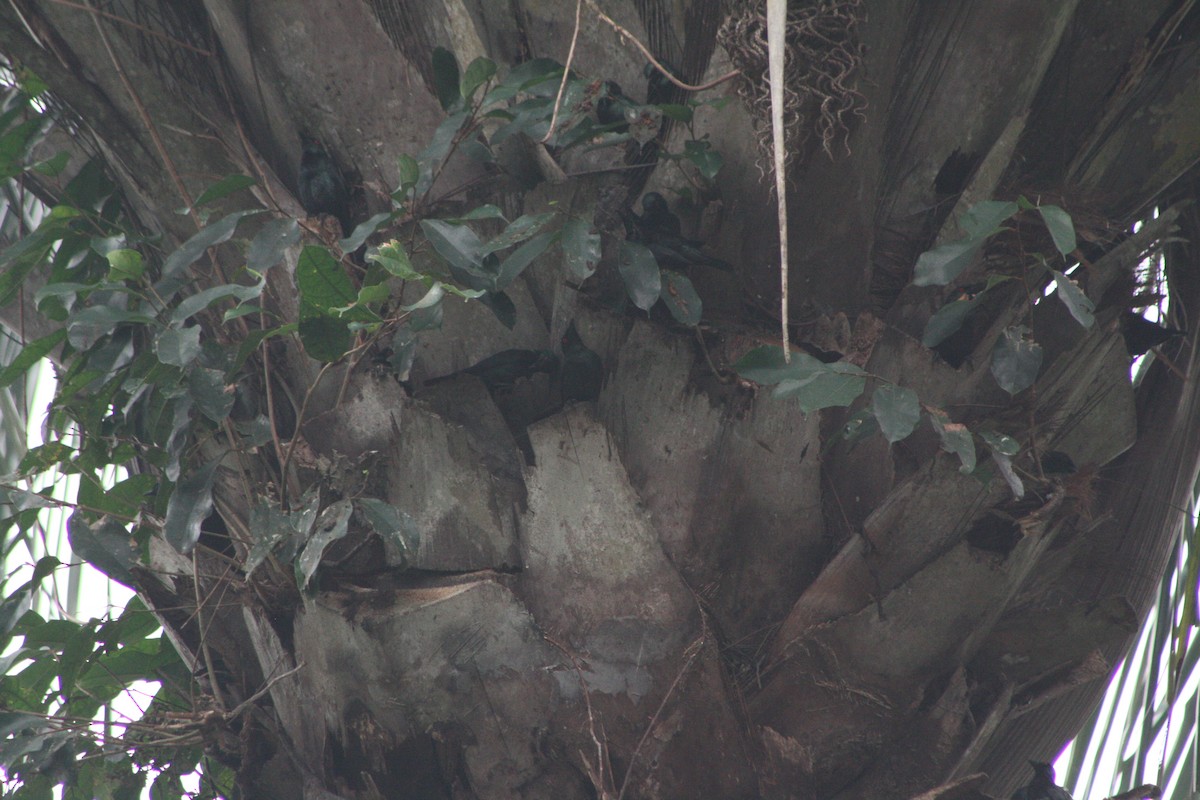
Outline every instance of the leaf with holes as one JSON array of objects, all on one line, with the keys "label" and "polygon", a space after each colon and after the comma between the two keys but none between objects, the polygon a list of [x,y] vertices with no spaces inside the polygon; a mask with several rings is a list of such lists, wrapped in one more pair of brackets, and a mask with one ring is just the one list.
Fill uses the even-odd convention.
[{"label": "leaf with holes", "polygon": [[651,252],[643,245],[625,240],[621,245],[618,255],[618,268],[629,296],[635,306],[647,312],[659,299],[662,282],[660,269]]},{"label": "leaf with holes", "polygon": [[328,545],[346,535],[349,521],[354,506],[350,500],[339,500],[323,510],[317,520],[316,527],[295,564],[297,581],[301,590],[305,590],[309,584],[319,565],[323,554]]},{"label": "leaf with holes", "polygon": [[1091,327],[1095,321],[1094,314],[1095,304],[1079,287],[1074,281],[1061,272],[1052,269],[1052,273],[1056,286],[1058,296],[1079,324],[1086,328]]},{"label": "leaf with holes", "polygon": [[1031,332],[1024,326],[1018,325],[1007,328],[998,339],[992,357],[991,371],[998,384],[1011,395],[1015,395],[1032,385],[1036,379],[1042,362],[1043,352],[1041,346],[1026,336]]},{"label": "leaf with holes", "polygon": [[1020,450],[1020,445],[1018,441],[1012,437],[992,430],[982,430],[979,434],[984,441],[992,451],[1008,456],[1015,456]]},{"label": "leaf with holes", "polygon": [[360,498],[354,502],[373,529],[384,541],[386,547],[400,557],[401,561],[406,564],[417,551],[420,539],[419,532],[415,523],[409,514],[383,501],[372,498]]},{"label": "leaf with holes", "polygon": [[931,424],[940,437],[942,449],[955,454],[959,457],[961,464],[959,471],[964,474],[970,474],[975,468],[977,459],[973,436],[966,426],[959,423],[952,422],[948,414],[941,409],[930,407],[928,411]]},{"label": "leaf with holes", "polygon": [[699,324],[701,318],[702,306],[699,296],[690,280],[682,274],[669,270],[662,270],[662,287],[659,295],[675,319],[682,324],[693,327]]}]

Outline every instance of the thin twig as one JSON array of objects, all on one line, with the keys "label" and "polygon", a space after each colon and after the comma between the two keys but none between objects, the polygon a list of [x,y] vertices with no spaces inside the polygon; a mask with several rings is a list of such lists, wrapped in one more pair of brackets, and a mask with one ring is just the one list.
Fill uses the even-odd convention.
[{"label": "thin twig", "polygon": [[281,468],[281,477],[283,481],[280,492],[286,496],[286,490],[288,486],[287,475],[288,468],[298,441],[302,438],[301,428],[308,405],[316,389],[329,369],[337,362],[329,362],[322,367],[313,383],[307,391],[299,409],[292,438],[289,442]]},{"label": "thin twig", "polygon": [[701,635],[684,651],[687,656],[686,660],[680,668],[640,738],[632,754],[618,793],[616,800],[623,800],[628,784],[642,747],[656,726],[666,705],[683,677],[689,670],[691,665],[702,650],[702,646],[707,637],[707,626],[701,613],[702,629]]},{"label": "thin twig", "polygon": [[590,698],[590,690],[584,678],[581,664],[574,654],[564,645],[548,634],[543,633],[543,638],[569,659],[574,667],[580,686],[585,705],[590,734],[597,751],[597,766],[593,768],[581,751],[581,760],[588,769],[590,778],[601,800],[606,800],[611,796],[610,789],[611,780],[605,777],[606,765],[608,758],[606,746],[602,743],[596,733],[596,725]]},{"label": "thin twig", "polygon": [[616,22],[599,8],[594,0],[586,0],[590,8],[596,13],[598,17],[610,26],[623,38],[630,40],[641,52],[653,66],[673,84],[683,90],[691,92],[702,91],[712,88],[740,75],[741,71],[735,70],[705,83],[696,85],[691,85],[683,82],[674,75],[656,59],[647,47],[627,29]]},{"label": "thin twig", "polygon": [[204,227],[195,212],[193,200],[186,188],[173,162],[168,153],[155,125],[115,53],[106,32],[100,22],[100,13],[98,9],[89,7],[95,27],[119,78],[135,106],[176,189],[185,202],[191,217],[199,230]]},{"label": "thin twig", "polygon": [[268,680],[264,686],[233,709],[228,716],[230,719],[235,718],[248,707],[268,692],[274,685],[298,672],[305,666],[304,662],[300,662],[297,666]]},{"label": "thin twig", "polygon": [[577,0],[574,27],[567,58],[559,88],[556,96],[549,128],[540,143],[547,143],[555,130],[563,96],[573,61],[579,32],[580,31],[583,0]]},{"label": "thin twig", "polygon": [[132,28],[146,34],[163,40],[167,42],[210,58],[216,54],[147,27],[126,18],[98,9],[92,8],[87,5],[69,0],[49,0],[56,4],[68,7],[91,12]]},{"label": "thin twig", "polygon": [[213,663],[212,656],[205,637],[203,619],[201,613],[203,603],[200,593],[200,582],[198,570],[198,561],[196,551],[192,551],[192,573],[196,607],[195,614],[197,621],[197,628],[199,632],[199,643],[207,672],[213,697],[220,708],[224,711],[225,705],[218,684],[218,679]]}]

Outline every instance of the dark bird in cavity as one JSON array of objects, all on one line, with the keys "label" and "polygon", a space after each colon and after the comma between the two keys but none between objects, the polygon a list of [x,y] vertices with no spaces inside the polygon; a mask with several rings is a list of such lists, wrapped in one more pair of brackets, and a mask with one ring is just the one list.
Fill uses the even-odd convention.
[{"label": "dark bird in cavity", "polygon": [[723,260],[702,252],[703,242],[682,237],[680,220],[670,209],[666,199],[659,192],[647,192],[642,199],[642,212],[640,216],[631,210],[626,213],[625,223],[628,240],[642,244],[649,249],[660,267],[682,268],[692,265],[701,265],[733,273],[732,265]]},{"label": "dark bird in cavity", "polygon": [[337,218],[341,226],[343,238],[351,232],[350,195],[343,173],[321,143],[315,139],[305,138],[300,165],[298,187],[299,199],[305,210],[311,215],[328,214]]},{"label": "dark bird in cavity", "polygon": [[1044,762],[1029,761],[1035,774],[1029,783],[1015,792],[1012,796],[1012,800],[1073,800],[1069,792],[1055,783],[1055,774],[1052,765]]},{"label": "dark bird in cavity", "polygon": [[1176,337],[1186,335],[1186,331],[1163,326],[1149,320],[1139,314],[1132,311],[1127,311],[1122,314],[1120,325],[1121,330],[1128,353],[1134,357],[1142,355],[1151,349]]},{"label": "dark bird in cavity", "polygon": [[595,103],[596,120],[602,125],[624,126],[624,130],[628,128],[628,121],[626,117],[626,111],[636,107],[634,103],[624,94],[620,85],[614,81],[606,80],[601,84],[600,91]]},{"label": "dark bird in cavity", "polygon": [[586,347],[572,322],[564,333],[562,340],[561,390],[563,403],[578,400],[594,400],[598,398],[603,384],[603,364],[598,354]]},{"label": "dark bird in cavity", "polygon": [[448,380],[465,373],[479,378],[490,392],[507,391],[512,389],[518,379],[529,379],[538,373],[547,373],[552,375],[559,370],[559,359],[553,352],[546,350],[510,349],[496,353],[461,371],[428,381],[428,385]]}]

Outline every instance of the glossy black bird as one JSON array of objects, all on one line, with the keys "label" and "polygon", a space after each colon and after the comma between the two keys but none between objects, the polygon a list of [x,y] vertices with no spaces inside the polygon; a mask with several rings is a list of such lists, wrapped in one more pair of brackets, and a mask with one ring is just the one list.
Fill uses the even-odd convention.
[{"label": "glossy black bird", "polygon": [[595,400],[599,396],[603,382],[603,364],[598,354],[591,350],[584,344],[572,322],[565,332],[562,341],[561,389],[564,403],[575,400]]},{"label": "glossy black bird", "polygon": [[462,373],[470,374],[480,379],[490,392],[512,389],[518,379],[529,378],[540,372],[552,374],[558,370],[560,360],[553,352],[545,350],[509,349],[498,352],[459,372],[427,381],[427,384],[434,384],[453,378]]},{"label": "glossy black bird", "polygon": [[1035,775],[1028,784],[1015,792],[1012,796],[1012,800],[1073,800],[1069,792],[1054,783],[1055,776],[1053,768],[1050,764],[1043,762],[1029,761]]},{"label": "glossy black bird", "polygon": [[1078,468],[1072,458],[1066,453],[1062,451],[1052,450],[1042,454],[1040,463],[1044,473],[1051,474],[1067,475],[1076,473]]},{"label": "glossy black bird", "polygon": [[[646,102],[651,105],[671,102],[675,93],[676,88],[669,78],[651,63],[647,62],[643,69],[643,75],[647,80]],[[672,76],[679,77],[680,73],[674,66],[664,60],[659,61]]]},{"label": "glossy black bird", "polygon": [[321,143],[312,139],[305,139],[300,165],[298,186],[300,202],[307,212],[311,215],[328,214],[336,217],[341,225],[343,237],[351,232],[350,197],[343,173]]},{"label": "glossy black bird", "polygon": [[670,209],[665,197],[657,192],[647,192],[643,197],[641,202],[643,211],[641,222],[646,229],[660,235],[681,236],[681,221]]},{"label": "glossy black bird", "polygon": [[1164,343],[1175,337],[1186,335],[1186,331],[1162,326],[1148,320],[1141,315],[1131,311],[1127,311],[1122,314],[1121,321],[1121,330],[1128,353],[1132,356],[1138,356],[1142,355],[1154,347]]},{"label": "glossy black bird", "polygon": [[630,210],[626,213],[625,220],[628,239],[643,244],[651,251],[660,267],[682,268],[692,265],[701,265],[730,272],[734,269],[728,262],[705,253],[700,249],[704,243],[682,237],[680,220],[670,209],[664,197],[656,192],[648,192],[642,199],[643,214],[640,216]]},{"label": "glossy black bird", "polygon": [[625,96],[619,84],[613,81],[606,80],[601,85],[601,91],[595,102],[595,109],[598,122],[603,125],[615,125],[620,124],[628,127],[625,111],[634,107],[632,101]]}]

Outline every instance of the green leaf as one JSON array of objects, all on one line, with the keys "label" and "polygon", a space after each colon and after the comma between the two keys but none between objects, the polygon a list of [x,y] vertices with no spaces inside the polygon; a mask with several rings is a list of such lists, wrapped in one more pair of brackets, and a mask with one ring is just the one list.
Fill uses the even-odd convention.
[{"label": "green leaf", "polygon": [[577,281],[584,281],[593,274],[601,258],[601,239],[599,233],[591,233],[592,227],[590,221],[577,217],[570,217],[562,227],[562,248],[566,267],[569,275]]},{"label": "green leaf", "polygon": [[330,313],[332,309],[350,305],[355,300],[356,295],[350,280],[339,262],[323,246],[309,245],[302,249],[296,268],[296,282],[300,293],[302,305],[322,313]]},{"label": "green leaf", "polygon": [[408,323],[409,329],[414,332],[441,328],[444,315],[444,307],[440,302],[428,307],[415,309],[409,318]]},{"label": "green leaf", "polygon": [[432,62],[435,92],[443,109],[448,112],[460,103],[460,80],[458,63],[453,53],[441,47],[436,47],[432,54]]},{"label": "green leaf", "polygon": [[60,151],[50,158],[37,163],[33,165],[32,169],[40,174],[50,177],[55,177],[59,176],[69,163],[69,154],[65,151]]},{"label": "green leaf", "polygon": [[93,306],[85,309],[70,317],[67,322],[68,342],[78,350],[87,350],[102,337],[113,332],[119,324],[131,322],[146,324],[153,322],[152,318],[140,313],[127,311],[109,306]]},{"label": "green leaf", "polygon": [[7,387],[26,374],[28,370],[56,348],[67,338],[66,330],[60,328],[49,334],[25,345],[9,365],[0,370],[0,388]]},{"label": "green leaf", "polygon": [[462,77],[459,89],[460,96],[465,100],[470,100],[478,88],[493,77],[496,73],[497,69],[496,63],[484,57],[478,57],[469,64]]},{"label": "green leaf", "polygon": [[501,86],[513,89],[513,94],[507,95],[510,97],[518,91],[526,91],[550,81],[559,81],[562,76],[563,66],[559,62],[546,58],[535,58],[521,63],[513,67],[508,73],[502,82]]},{"label": "green leaf", "polygon": [[953,301],[942,306],[928,321],[922,339],[922,344],[928,348],[936,347],[960,329],[967,316],[981,301],[983,292],[970,299],[962,299]]},{"label": "green leaf", "polygon": [[687,140],[685,144],[684,157],[689,160],[706,179],[713,180],[723,165],[723,158],[720,153],[713,149],[708,141],[702,140]]},{"label": "green leaf", "polygon": [[298,325],[298,332],[305,351],[311,358],[326,363],[337,361],[349,350],[352,342],[352,336],[348,328],[347,323],[333,316],[316,314],[310,317],[302,318]]},{"label": "green leaf", "polygon": [[181,329],[167,329],[162,331],[155,340],[155,352],[161,362],[173,366],[184,368],[193,362],[201,354],[200,337],[200,326]]},{"label": "green leaf", "polygon": [[990,275],[984,288],[971,297],[953,301],[944,305],[932,316],[927,324],[922,340],[923,345],[929,348],[935,347],[959,330],[968,314],[982,301],[984,295],[995,286],[1012,279],[1003,275]]},{"label": "green leaf", "polygon": [[1014,456],[1020,452],[1020,445],[1018,441],[1012,437],[992,430],[980,431],[980,436],[992,451],[1010,457]]},{"label": "green leaf", "polygon": [[1024,493],[1024,488],[1022,480],[1016,474],[1009,457],[993,450],[992,455],[993,459],[1009,486],[1015,498],[1020,499]]},{"label": "green leaf", "polygon": [[1043,352],[1041,346],[1025,336],[1031,331],[1023,325],[1008,327],[998,339],[992,357],[991,371],[1000,387],[1011,395],[1015,395],[1032,385],[1035,381],[1042,362]]},{"label": "green leaf", "polygon": [[[764,345],[747,352],[734,364],[734,368],[740,377],[764,385],[772,385],[797,376],[799,372],[795,362],[790,363],[785,361],[783,347],[775,345]],[[793,352],[793,359],[800,355]]]},{"label": "green leaf", "polygon": [[516,311],[514,303],[504,292],[487,292],[478,298],[481,303],[488,308],[503,325],[510,330],[514,329],[516,322]]},{"label": "green leaf", "polygon": [[344,253],[354,253],[366,240],[370,236],[375,233],[381,225],[393,218],[393,214],[389,212],[381,212],[356,226],[352,233],[347,237],[339,242],[339,246]]},{"label": "green leaf", "polygon": [[374,530],[386,543],[390,543],[398,552],[399,556],[406,562],[416,553],[419,546],[420,535],[415,523],[408,513],[380,500],[372,498],[359,498],[354,503]]},{"label": "green leaf", "polygon": [[43,221],[36,231],[24,237],[0,253],[0,306],[6,306],[26,284],[26,279],[33,269],[45,259],[54,243],[62,238],[63,225],[58,219],[49,219]]},{"label": "green leaf", "polygon": [[254,185],[256,181],[251,177],[240,174],[231,174],[219,180],[204,190],[200,196],[196,199],[194,204],[197,208]]},{"label": "green leaf", "polygon": [[1091,327],[1095,321],[1094,315],[1095,305],[1091,299],[1079,288],[1077,284],[1063,273],[1056,270],[1051,270],[1057,289],[1058,298],[1062,301],[1079,324],[1086,328]]},{"label": "green leaf", "polygon": [[253,544],[247,556],[244,568],[246,574],[250,575],[267,557],[279,543],[297,533],[293,527],[289,516],[276,507],[263,500],[257,503],[251,508],[248,528],[253,540]]},{"label": "green leaf", "polygon": [[258,298],[265,287],[265,277],[260,275],[258,283],[254,285],[229,284],[210,288],[184,298],[172,311],[168,318],[168,325],[172,327],[182,326],[190,317],[223,299],[233,297],[242,302]]},{"label": "green leaf", "polygon": [[248,268],[259,273],[264,273],[283,259],[286,250],[296,245],[300,239],[300,232],[297,220],[290,217],[271,219],[262,227],[251,242],[247,251],[246,259]]},{"label": "green leaf", "polygon": [[1018,204],[1011,201],[983,201],[973,206],[962,215],[958,222],[960,228],[967,233],[970,238],[981,239],[988,237],[1000,230],[1001,224],[1018,211]]},{"label": "green leaf", "polygon": [[91,484],[86,481],[80,489],[79,502],[88,506],[89,510],[96,510],[126,518],[134,517],[141,509],[149,494],[157,487],[158,478],[149,473],[140,473],[128,477],[107,488],[100,484],[94,484],[98,490],[95,494],[85,495],[83,489]]},{"label": "green leaf", "polygon": [[893,444],[909,436],[915,428],[920,418],[920,404],[917,396],[912,390],[891,384],[882,384],[874,392],[872,398],[872,411],[879,423],[880,429],[889,443]]},{"label": "green leaf", "polygon": [[231,237],[242,218],[263,212],[257,210],[233,212],[217,222],[207,226],[184,243],[167,257],[163,264],[161,277],[154,287],[155,294],[164,301],[169,300],[188,281],[184,272],[212,246],[225,242]]},{"label": "green leaf", "polygon": [[106,517],[94,529],[85,521],[81,512],[75,511],[68,520],[68,539],[72,553],[86,561],[114,580],[132,588],[137,588],[130,568],[137,562],[138,549],[131,536],[122,524]]},{"label": "green leaf", "polygon": [[956,454],[960,459],[961,464],[959,471],[964,474],[969,474],[976,468],[977,458],[973,438],[966,426],[952,421],[946,412],[939,408],[927,408],[931,424],[940,437],[943,450]]},{"label": "green leaf", "polygon": [[504,249],[527,239],[532,236],[554,218],[555,214],[551,212],[533,215],[523,215],[509,224],[503,232],[483,246],[481,253],[484,255]]},{"label": "green leaf", "polygon": [[353,503],[348,500],[339,500],[321,512],[314,531],[296,563],[296,573],[300,590],[305,590],[319,565],[324,551],[328,545],[346,535],[349,521],[353,508]]},{"label": "green leaf", "polygon": [[791,379],[780,382],[774,390],[773,395],[780,398],[794,397],[798,399],[802,410],[805,414],[828,407],[842,407],[850,405],[855,399],[861,395],[865,387],[865,377],[857,373],[835,369],[851,364],[835,364],[825,365],[813,358],[814,365],[810,374],[802,379]]},{"label": "green leaf", "polygon": [[420,167],[416,159],[406,154],[402,154],[398,159],[398,168],[400,184],[396,193],[400,195],[400,199],[407,195],[417,184],[420,178]]},{"label": "green leaf", "polygon": [[224,371],[194,365],[187,371],[187,386],[198,410],[214,422],[222,422],[230,413],[236,399],[231,386],[226,383]]},{"label": "green leaf", "polygon": [[191,552],[199,538],[202,524],[213,509],[212,490],[215,473],[224,455],[215,458],[194,472],[182,478],[176,485],[168,501],[163,528],[164,539],[178,551],[186,555]]},{"label": "green leaf", "polygon": [[463,221],[467,221],[487,219],[499,219],[507,221],[501,209],[497,206],[493,204],[483,204],[472,209],[462,216],[446,221],[458,224]]},{"label": "green leaf", "polygon": [[1038,206],[1038,211],[1051,235],[1057,250],[1065,257],[1077,249],[1076,235],[1071,216],[1059,206],[1055,205]]},{"label": "green leaf", "polygon": [[618,255],[618,268],[630,298],[638,308],[647,311],[658,301],[661,290],[661,273],[658,265],[651,252],[644,246],[634,242],[626,241],[621,244]]},{"label": "green leaf", "polygon": [[[474,278],[474,282],[478,282],[484,253],[484,245],[472,229],[465,225],[454,225],[440,219],[421,220],[421,227],[431,245],[452,267],[465,272]],[[488,285],[472,285],[468,283],[473,288],[492,288]]]},{"label": "green leaf", "polygon": [[414,269],[408,256],[402,245],[395,241],[380,246],[376,252],[367,255],[367,260],[378,263],[390,274],[405,280],[419,280],[425,277]]},{"label": "green leaf", "polygon": [[531,238],[502,260],[499,267],[499,272],[495,281],[496,290],[502,290],[518,277],[529,264],[547,250],[549,246],[559,239],[560,231],[551,231]]},{"label": "green leaf", "polygon": [[984,238],[972,238],[963,240],[947,243],[926,251],[919,256],[914,271],[913,284],[917,286],[942,285],[950,283],[969,265],[984,242]]},{"label": "green leaf", "polygon": [[702,306],[701,301],[694,287],[688,278],[677,272],[663,269],[661,273],[663,279],[660,297],[675,319],[682,324],[692,327],[698,326],[701,318]]},{"label": "green leaf", "polygon": [[436,170],[449,155],[459,132],[463,126],[470,118],[466,112],[459,112],[449,116],[438,125],[429,144],[418,156],[418,163],[420,167],[420,177],[415,188],[416,194],[423,195],[431,189]]},{"label": "green leaf", "polygon": [[108,251],[105,256],[110,265],[110,271],[106,279],[114,282],[125,281],[136,281],[143,273],[145,269],[141,254],[135,250],[123,248],[119,248]]}]

